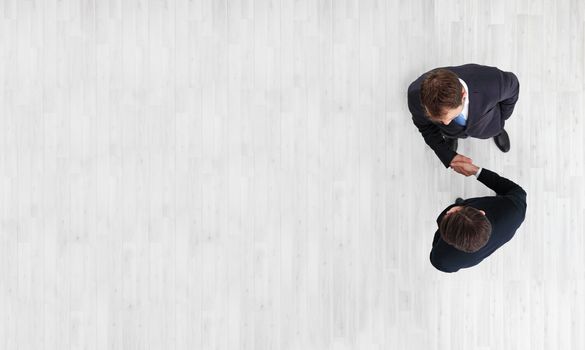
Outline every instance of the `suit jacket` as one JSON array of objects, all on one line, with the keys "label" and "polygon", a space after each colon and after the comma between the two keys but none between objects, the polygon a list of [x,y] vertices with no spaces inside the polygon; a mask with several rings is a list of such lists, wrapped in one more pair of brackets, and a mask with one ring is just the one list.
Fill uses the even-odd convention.
[{"label": "suit jacket", "polygon": [[441,222],[442,218],[451,207],[458,205],[470,206],[484,211],[492,227],[491,235],[486,245],[476,252],[468,253],[457,249],[444,241],[437,230],[434,237],[430,258],[431,264],[440,271],[447,272],[455,272],[462,268],[466,268],[476,265],[512,238],[524,219],[527,206],[526,201],[526,192],[517,184],[489,170],[483,168],[477,180],[496,192],[496,196],[481,197],[467,199],[461,204],[453,204],[446,208],[437,219],[437,226]]},{"label": "suit jacket", "polygon": [[469,91],[469,109],[467,119],[467,125],[464,127],[452,122],[448,125],[432,122],[426,117],[424,108],[421,103],[420,96],[420,87],[428,72],[422,75],[408,87],[408,104],[412,119],[425,141],[434,151],[447,168],[457,153],[451,150],[443,139],[443,135],[452,138],[463,138],[469,136],[484,139],[498,135],[504,127],[505,121],[511,116],[519,94],[519,83],[517,78],[513,73],[501,71],[498,68],[473,64],[468,64],[463,66],[443,67],[455,73],[467,84]]}]

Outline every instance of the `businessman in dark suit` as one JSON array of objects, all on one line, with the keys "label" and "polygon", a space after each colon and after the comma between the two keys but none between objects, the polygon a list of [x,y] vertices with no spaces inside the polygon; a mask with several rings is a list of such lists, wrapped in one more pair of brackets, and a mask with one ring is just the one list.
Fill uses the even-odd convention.
[{"label": "businessman in dark suit", "polygon": [[430,260],[433,266],[442,272],[455,272],[462,268],[466,268],[476,265],[512,238],[524,219],[527,206],[526,201],[526,192],[517,184],[487,169],[480,168],[473,164],[466,162],[455,164],[464,168],[465,172],[475,175],[480,182],[496,192],[496,196],[479,197],[464,200],[458,199],[455,204],[448,206],[437,218],[438,229],[435,234],[430,255]]},{"label": "businessman in dark suit", "polygon": [[511,148],[508,134],[504,129],[505,121],[511,116],[519,94],[519,81],[513,73],[501,71],[498,68],[471,64],[461,66],[446,67],[433,70],[422,75],[408,87],[408,104],[412,119],[427,144],[432,148],[444,165],[464,175],[468,176],[463,167],[453,165],[462,162],[472,163],[471,159],[457,153],[457,139],[469,137],[484,139],[493,137],[497,146],[501,151],[506,152]]}]

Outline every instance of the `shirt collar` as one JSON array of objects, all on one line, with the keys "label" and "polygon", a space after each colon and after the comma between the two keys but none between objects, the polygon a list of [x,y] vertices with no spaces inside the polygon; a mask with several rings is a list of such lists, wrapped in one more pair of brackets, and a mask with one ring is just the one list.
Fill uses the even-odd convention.
[{"label": "shirt collar", "polygon": [[462,112],[466,120],[468,118],[469,104],[469,95],[470,97],[469,89],[467,85],[463,80],[459,78],[459,80],[463,86],[464,89],[466,93],[466,96],[464,100],[464,106]]}]

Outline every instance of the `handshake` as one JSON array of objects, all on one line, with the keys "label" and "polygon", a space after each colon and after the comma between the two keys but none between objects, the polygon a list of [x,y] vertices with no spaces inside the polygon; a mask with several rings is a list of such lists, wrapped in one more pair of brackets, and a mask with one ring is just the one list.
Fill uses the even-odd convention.
[{"label": "handshake", "polygon": [[472,159],[459,154],[458,154],[451,160],[450,167],[455,171],[463,175],[468,176],[477,174],[479,167],[478,167],[472,163]]}]

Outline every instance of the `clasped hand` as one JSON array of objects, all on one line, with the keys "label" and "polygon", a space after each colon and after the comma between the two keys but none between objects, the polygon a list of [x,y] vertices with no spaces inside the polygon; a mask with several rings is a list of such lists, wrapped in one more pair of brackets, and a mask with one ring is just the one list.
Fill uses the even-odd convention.
[{"label": "clasped hand", "polygon": [[472,159],[459,154],[458,154],[451,160],[450,166],[453,170],[463,175],[468,176],[475,175],[480,168],[472,163]]}]

